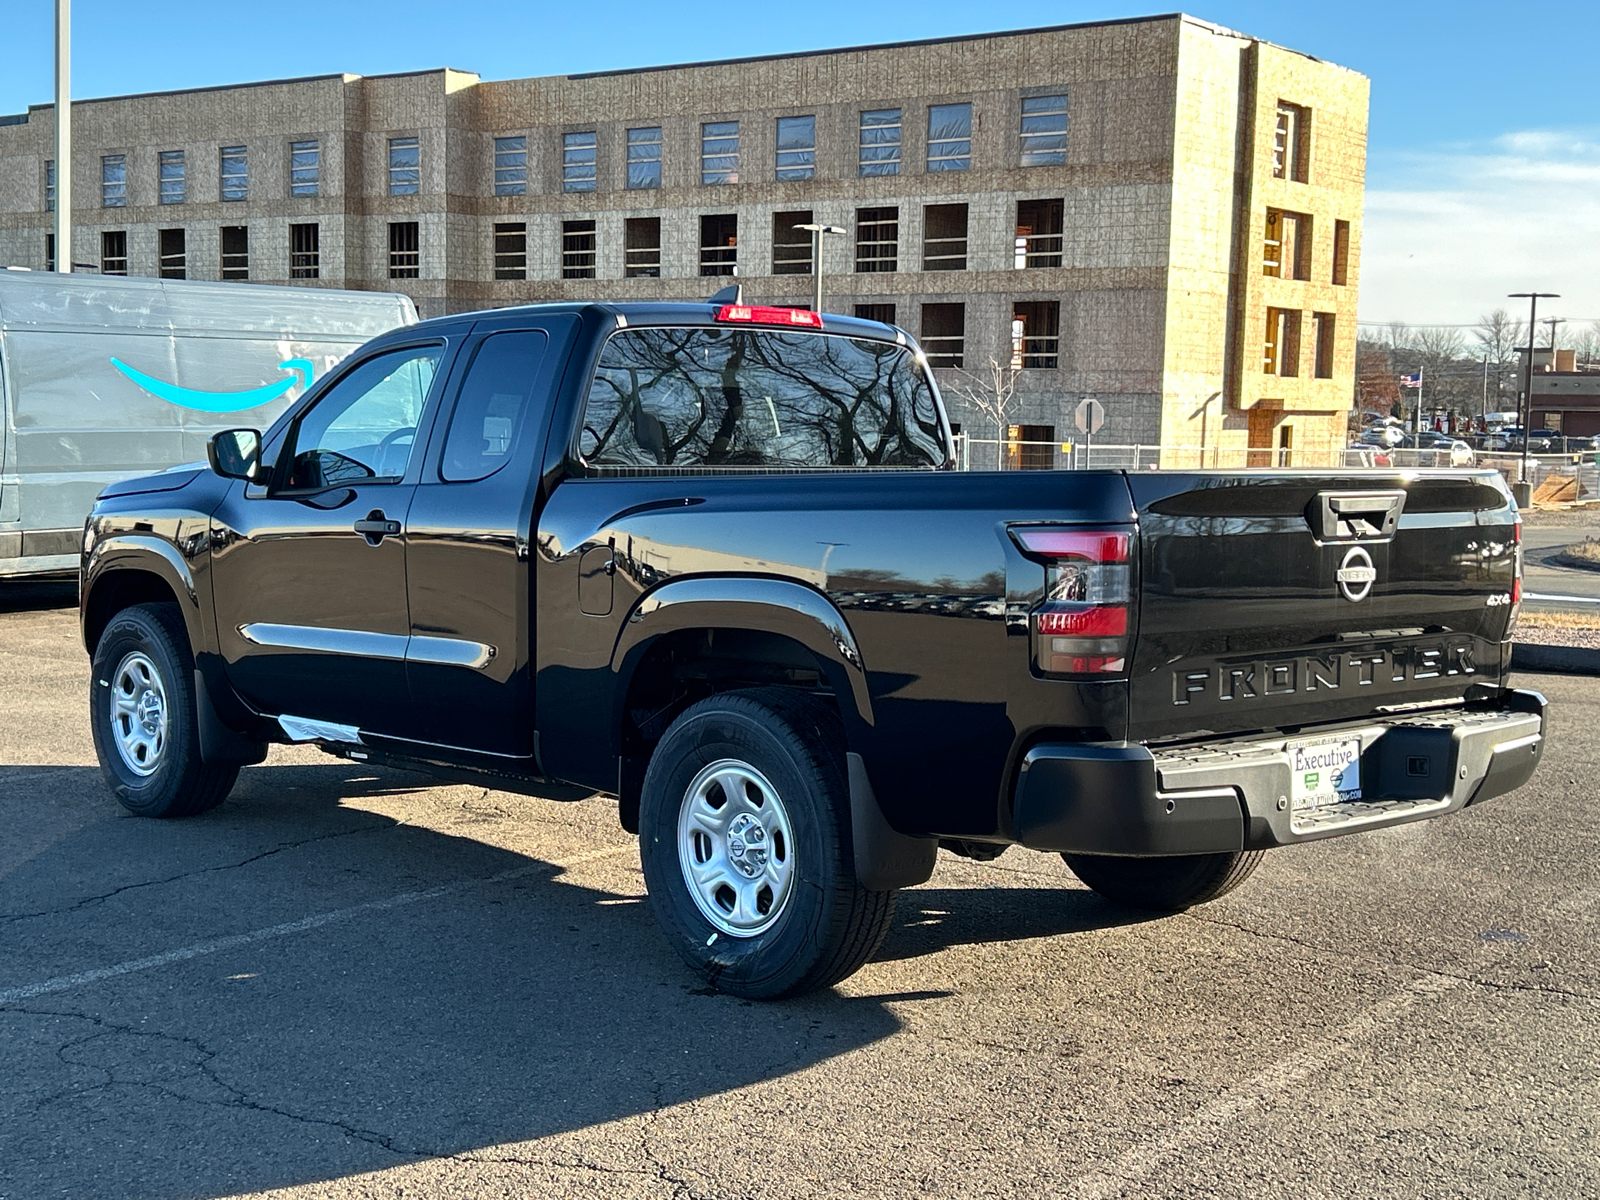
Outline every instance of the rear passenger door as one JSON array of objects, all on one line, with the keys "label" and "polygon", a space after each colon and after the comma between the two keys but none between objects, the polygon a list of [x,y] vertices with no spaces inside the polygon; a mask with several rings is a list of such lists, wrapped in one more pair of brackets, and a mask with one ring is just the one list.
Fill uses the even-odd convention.
[{"label": "rear passenger door", "polygon": [[406,665],[413,720],[405,735],[414,740],[498,756],[527,757],[533,753],[531,528],[552,399],[577,321],[569,315],[481,322],[459,356],[409,513],[407,570],[411,633]]}]

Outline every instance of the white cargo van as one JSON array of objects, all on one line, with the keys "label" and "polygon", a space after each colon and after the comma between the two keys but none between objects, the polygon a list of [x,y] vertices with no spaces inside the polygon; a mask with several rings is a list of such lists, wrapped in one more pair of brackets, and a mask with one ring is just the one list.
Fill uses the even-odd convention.
[{"label": "white cargo van", "polygon": [[264,428],[312,383],[352,350],[382,332],[417,320],[410,298],[396,294],[0,270],[0,577],[76,570],[84,520],[98,492],[110,482],[205,458],[207,438],[218,429],[242,425]]}]

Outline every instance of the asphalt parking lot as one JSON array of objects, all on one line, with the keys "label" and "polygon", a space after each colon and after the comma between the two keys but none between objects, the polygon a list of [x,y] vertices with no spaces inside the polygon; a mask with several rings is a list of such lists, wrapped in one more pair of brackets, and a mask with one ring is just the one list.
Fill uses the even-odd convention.
[{"label": "asphalt parking lot", "polygon": [[787,1004],[756,1005],[701,990],[658,935],[643,898],[636,850],[604,800],[562,805],[360,767],[302,749],[276,750],[217,812],[185,822],[127,818],[101,785],[83,711],[88,676],[69,589],[10,585],[0,604],[0,1198],[646,1196],[650,1197],[1575,1196],[1600,1194],[1600,854],[1600,687],[1593,678],[1524,677],[1554,702],[1549,754],[1529,788],[1444,821],[1277,852],[1239,893],[1183,916],[1147,921],[1083,891],[1058,860],[1016,850],[985,866],[944,856],[932,882],[903,894],[897,922],[877,960],[836,990]]}]

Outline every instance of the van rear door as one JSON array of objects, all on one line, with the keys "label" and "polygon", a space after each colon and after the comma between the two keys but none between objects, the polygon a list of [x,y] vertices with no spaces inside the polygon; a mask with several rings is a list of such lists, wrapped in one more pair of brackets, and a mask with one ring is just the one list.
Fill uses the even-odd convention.
[{"label": "van rear door", "polygon": [[1131,738],[1143,740],[1298,726],[1368,715],[1379,708],[1459,700],[1476,686],[1500,684],[1517,568],[1517,514],[1497,473],[1304,474],[1129,474],[1129,483],[1139,516],[1140,612],[1131,676]]}]

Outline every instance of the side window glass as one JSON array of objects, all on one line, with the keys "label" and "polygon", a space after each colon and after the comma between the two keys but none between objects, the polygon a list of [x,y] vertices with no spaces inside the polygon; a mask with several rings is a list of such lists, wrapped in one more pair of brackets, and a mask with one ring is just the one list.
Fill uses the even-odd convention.
[{"label": "side window glass", "polygon": [[374,482],[395,482],[403,477],[416,446],[417,427],[443,351],[443,346],[427,346],[389,352],[362,363],[345,376],[301,419],[296,434],[287,489],[307,490]]},{"label": "side window glass", "polygon": [[531,417],[539,408],[533,393],[548,338],[540,331],[498,333],[488,337],[478,346],[461,388],[449,426],[440,467],[444,481],[461,482],[485,479],[505,465]]},{"label": "side window glass", "polygon": [[873,340],[790,332],[682,328],[624,330],[608,340],[589,394],[579,448],[587,464],[597,468],[684,468],[733,467],[782,470],[840,467],[923,467],[943,464],[945,453],[935,403],[914,357],[902,346]]}]

